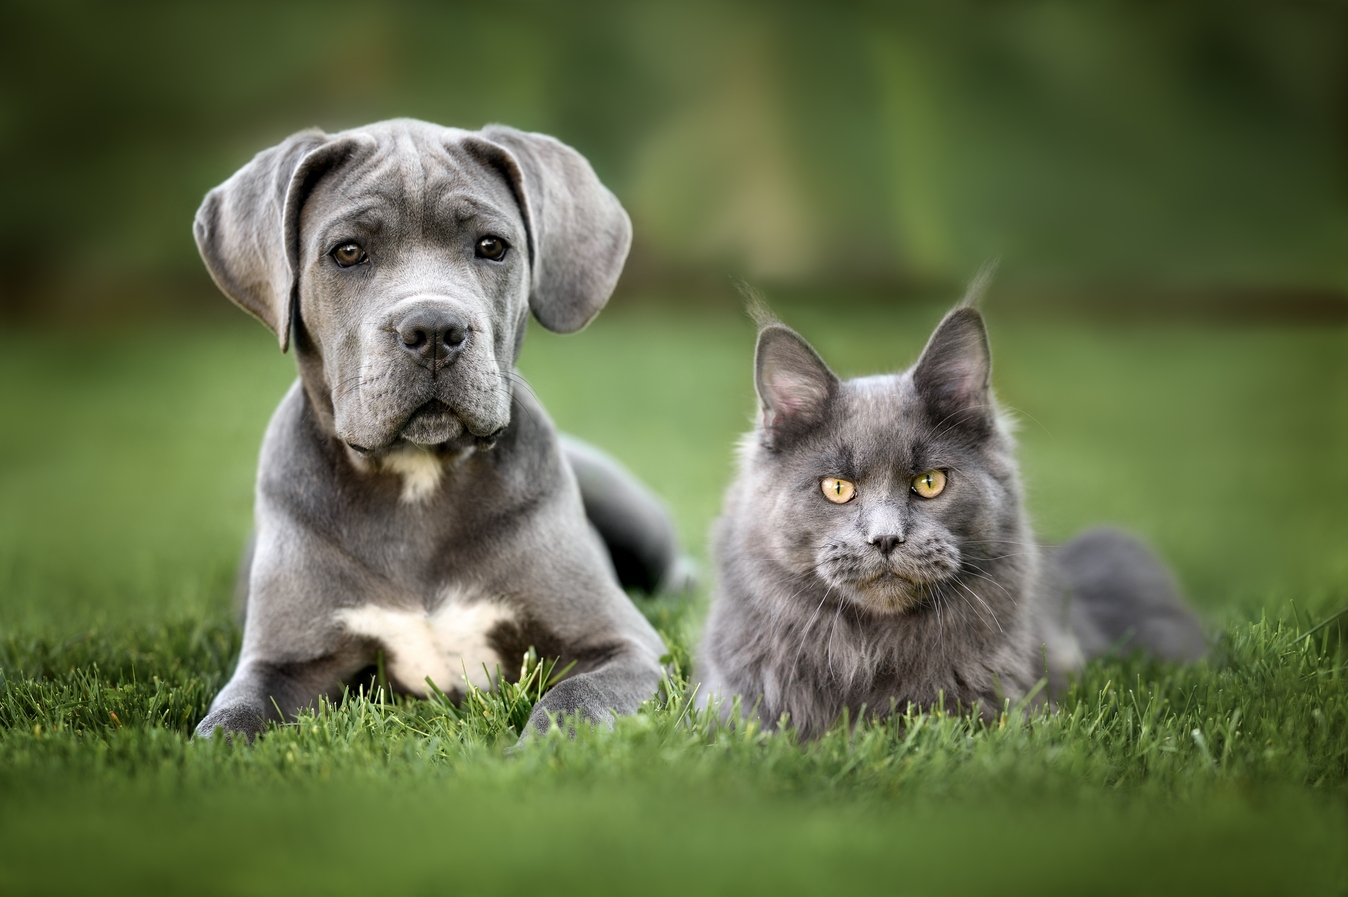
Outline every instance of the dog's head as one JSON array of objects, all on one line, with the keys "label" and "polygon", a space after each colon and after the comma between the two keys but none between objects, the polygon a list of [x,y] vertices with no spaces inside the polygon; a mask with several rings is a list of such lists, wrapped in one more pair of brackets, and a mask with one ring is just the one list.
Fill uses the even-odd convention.
[{"label": "dog's head", "polygon": [[340,438],[360,452],[378,452],[406,441],[427,446],[490,438],[510,422],[511,373],[530,309],[544,326],[559,333],[580,330],[602,309],[619,277],[632,237],[628,216],[581,155],[552,138],[494,125],[472,133],[411,120],[394,120],[331,135],[306,130],[263,152],[204,199],[193,228],[204,263],[223,292],[275,332],[283,352],[294,338],[306,387]]}]

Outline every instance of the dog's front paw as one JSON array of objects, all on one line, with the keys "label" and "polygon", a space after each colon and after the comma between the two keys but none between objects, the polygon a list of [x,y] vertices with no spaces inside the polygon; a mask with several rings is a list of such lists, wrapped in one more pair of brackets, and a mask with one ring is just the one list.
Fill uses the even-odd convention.
[{"label": "dog's front paw", "polygon": [[266,722],[262,714],[253,708],[245,706],[233,706],[213,710],[196,726],[194,738],[211,738],[217,730],[223,731],[227,740],[232,740],[234,735],[243,735],[249,744],[266,729]]},{"label": "dog's front paw", "polygon": [[552,727],[554,718],[565,727],[569,738],[575,736],[574,722],[578,719],[596,725],[611,728],[615,720],[615,713],[608,707],[603,693],[581,677],[565,680],[552,688],[534,707],[521,739],[525,740],[532,735],[545,733]]}]

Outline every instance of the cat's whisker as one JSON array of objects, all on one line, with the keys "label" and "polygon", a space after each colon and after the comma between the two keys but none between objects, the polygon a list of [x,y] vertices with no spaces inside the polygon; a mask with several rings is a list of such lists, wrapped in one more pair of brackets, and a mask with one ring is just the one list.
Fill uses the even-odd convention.
[{"label": "cat's whisker", "polygon": [[799,670],[799,660],[811,630],[813,624],[824,604],[828,599],[832,587],[831,584],[824,594],[814,612],[806,623],[802,630],[800,642],[792,664],[791,675],[788,685],[793,681]]},{"label": "cat's whisker", "polygon": [[997,588],[1015,605],[1016,601],[1014,595],[992,576],[988,574],[976,565],[970,562],[966,561],[966,566],[974,569],[965,571],[976,577],[984,580],[990,583]]},{"label": "cat's whisker", "polygon": [[950,601],[947,605],[952,614],[957,614],[961,623],[967,628],[969,621],[968,615],[965,611],[963,605],[967,604],[967,600],[960,596],[961,602]]},{"label": "cat's whisker", "polygon": [[1015,406],[1008,405],[1003,402],[998,402],[1001,406],[1002,410],[1012,412],[1017,415],[1026,417],[1038,424],[1044,431],[1046,435],[1053,437],[1050,432],[1038,419],[1019,408]]},{"label": "cat's whisker", "polygon": [[938,625],[938,641],[940,645],[940,652],[943,657],[945,653],[944,648],[943,616],[941,612],[942,608],[943,590],[939,584],[926,589],[931,598],[930,603]]},{"label": "cat's whisker", "polygon": [[1042,543],[1037,540],[1027,540],[1024,538],[999,538],[989,535],[987,535],[980,539],[970,539],[967,541],[976,542],[1013,542],[1019,544],[1039,545]]},{"label": "cat's whisker", "polygon": [[830,677],[835,676],[833,665],[833,641],[838,621],[842,612],[845,603],[839,600],[833,621],[830,627],[829,636],[827,640],[827,655]]},{"label": "cat's whisker", "polygon": [[[991,617],[994,624],[1000,632],[1004,632],[996,614],[981,596],[967,585],[954,579],[955,584],[965,592],[977,600],[988,613]],[[970,607],[978,612],[978,609],[971,604]],[[978,613],[982,618],[982,612]]]},{"label": "cat's whisker", "polygon": [[1029,543],[1010,540],[966,540],[963,544],[967,551],[968,546],[983,545],[1007,545],[1021,547],[1028,550],[1021,552],[1008,552],[1002,555],[981,557],[981,559],[989,561],[1012,557],[1031,556],[1038,556],[1042,554],[1043,546],[1033,543]]}]

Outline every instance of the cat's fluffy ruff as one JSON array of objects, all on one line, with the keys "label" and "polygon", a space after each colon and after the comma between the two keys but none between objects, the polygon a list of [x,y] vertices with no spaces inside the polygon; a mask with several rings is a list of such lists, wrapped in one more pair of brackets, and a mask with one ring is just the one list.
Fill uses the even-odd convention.
[{"label": "cat's fluffy ruff", "polygon": [[[990,358],[982,318],[974,308],[959,307],[944,318],[915,366],[904,373],[840,381],[801,337],[777,322],[763,323],[755,363],[762,422],[742,443],[739,469],[713,537],[718,583],[697,666],[703,702],[739,696],[769,725],[786,715],[806,735],[818,734],[848,709],[853,716],[938,703],[996,714],[1005,700],[1023,698],[1048,671],[1052,692],[1084,661],[1065,599],[1070,587],[1036,543],[1025,512],[1011,437],[989,391]],[[947,486],[936,498],[923,499],[912,490],[913,478],[933,468],[948,472]],[[838,477],[855,484],[854,499],[834,505],[819,490],[823,477]]]}]

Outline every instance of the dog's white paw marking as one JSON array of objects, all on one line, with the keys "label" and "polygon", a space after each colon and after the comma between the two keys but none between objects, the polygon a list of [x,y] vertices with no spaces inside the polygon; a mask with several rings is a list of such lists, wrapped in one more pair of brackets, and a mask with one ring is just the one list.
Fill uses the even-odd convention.
[{"label": "dog's white paw marking", "polygon": [[513,618],[513,613],[504,605],[488,600],[466,603],[463,593],[453,592],[433,611],[398,610],[371,605],[342,609],[336,618],[350,633],[377,640],[386,650],[386,672],[408,691],[424,696],[428,692],[427,678],[445,691],[460,687],[466,682],[482,689],[489,689],[502,660],[488,642],[488,634],[497,623]]}]

